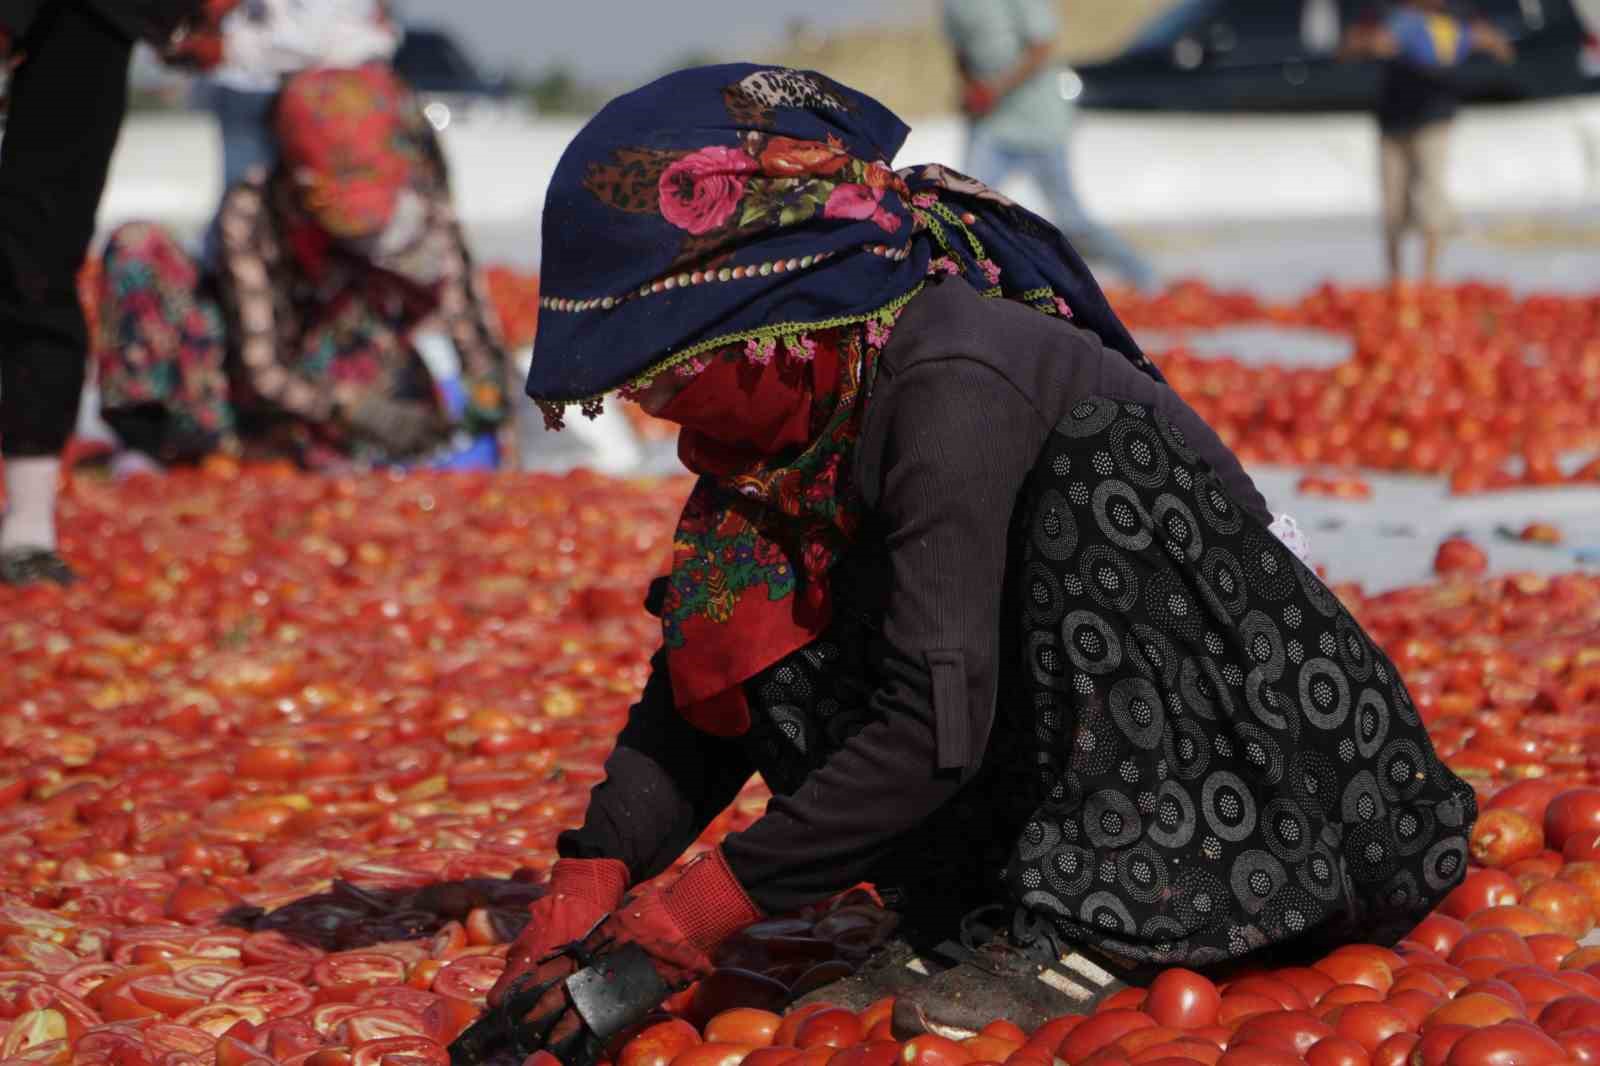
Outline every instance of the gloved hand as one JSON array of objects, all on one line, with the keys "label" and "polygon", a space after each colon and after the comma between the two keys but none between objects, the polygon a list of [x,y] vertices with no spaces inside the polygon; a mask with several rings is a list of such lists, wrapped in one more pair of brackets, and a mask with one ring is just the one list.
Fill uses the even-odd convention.
[{"label": "gloved hand", "polygon": [[412,456],[443,442],[449,430],[449,424],[434,406],[417,402],[393,400],[379,395],[370,395],[363,398],[344,413],[345,420],[352,433],[364,440],[375,444],[394,456]]},{"label": "gloved hand", "polygon": [[[537,966],[525,988],[545,989],[519,1021],[537,1034],[537,1047],[522,1050],[548,1050],[557,1055],[584,1057],[582,1049],[599,1047],[624,1026],[643,1018],[670,994],[713,971],[712,955],[725,940],[763,916],[733,875],[719,848],[694,861],[676,878],[664,884],[656,883],[626,900],[589,935],[578,952],[561,954]],[[583,957],[592,958],[598,968],[629,944],[643,950],[661,980],[657,993],[646,1001],[605,1004],[605,1012],[616,1027],[612,1032],[593,1033],[574,1005],[564,981],[578,970]],[[567,1066],[588,1066],[587,1062],[567,1062]]]},{"label": "gloved hand", "polygon": [[561,859],[552,868],[547,894],[529,906],[530,922],[508,952],[506,969],[488,996],[489,1007],[498,1007],[515,982],[537,969],[540,963],[562,946],[585,938],[607,914],[616,908],[628,887],[629,875],[626,865],[614,859]]}]

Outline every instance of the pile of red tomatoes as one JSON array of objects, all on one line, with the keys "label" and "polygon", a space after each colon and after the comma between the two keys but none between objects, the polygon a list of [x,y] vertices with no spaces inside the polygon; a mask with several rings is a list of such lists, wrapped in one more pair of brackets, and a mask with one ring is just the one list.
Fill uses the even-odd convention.
[{"label": "pile of red tomatoes", "polygon": [[[215,461],[196,471],[116,484],[79,476],[64,501],[65,550],[86,576],[77,587],[0,591],[0,1063],[112,1066],[444,1066],[448,1043],[479,1013],[562,830],[578,820],[660,635],[641,603],[646,581],[663,567],[687,483],[505,474],[305,477],[288,468]],[[724,948],[718,971],[612,1047],[614,1066],[1285,1066],[1555,1066],[1600,1064],[1600,948],[1581,945],[1600,921],[1600,577],[1477,577],[1455,564],[1450,580],[1375,596],[1337,590],[1401,668],[1447,762],[1478,788],[1484,807],[1467,882],[1394,950],[1350,945],[1309,966],[1236,975],[1222,983],[1177,969],[1081,1018],[1061,1018],[1030,1034],[999,1020],[970,1040],[894,1039],[887,1001],[856,1014],[823,1006],[783,1013],[790,998],[849,972],[888,936],[891,924],[866,890],[753,927]],[[1594,444],[1600,421],[1600,303],[1462,287],[1402,296],[1326,288],[1287,308],[1185,285],[1153,300],[1122,299],[1134,325],[1174,329],[1265,321],[1336,330],[1355,340],[1356,360],[1331,370],[1290,371],[1166,354],[1170,378],[1248,457],[1451,473],[1459,489],[1549,478],[1548,454]],[[502,271],[488,277],[506,332],[527,340],[535,280]],[[766,795],[753,785],[706,833],[709,842],[759,816]]]},{"label": "pile of red tomatoes", "polygon": [[[0,604],[0,1056],[6,1063],[442,1065],[448,1043],[475,1016],[501,968],[529,889],[552,860],[555,834],[578,819],[659,634],[639,604],[645,580],[662,566],[685,485],[502,474],[307,478],[287,469],[216,462],[199,471],[114,485],[79,477],[66,500],[67,550],[88,576],[77,588],[6,592]],[[1313,967],[1239,977],[1223,986],[1177,970],[1086,1020],[1063,1019],[1029,1035],[1002,1021],[962,1045],[930,1036],[896,1043],[882,1003],[860,1016],[836,1010],[778,1014],[790,996],[848,972],[888,933],[884,915],[859,891],[815,912],[763,922],[727,947],[722,969],[613,1051],[618,1066],[945,1066],[973,1062],[1277,1066],[1517,1066],[1600,1059],[1600,950],[1578,947],[1600,914],[1600,745],[1600,579],[1574,576],[1455,581],[1368,598],[1339,590],[1402,667],[1449,763],[1478,784],[1489,808],[1472,845],[1479,867],[1448,903],[1397,950],[1347,947]],[[349,936],[367,900],[418,896],[439,881],[476,888],[421,932]],[[300,932],[238,918],[309,898]],[[711,839],[756,817],[765,797],[753,787],[707,833]]]},{"label": "pile of red tomatoes", "polygon": [[1457,493],[1514,486],[1600,481],[1600,333],[1600,296],[1515,295],[1503,288],[1478,284],[1399,290],[1322,286],[1297,301],[1279,305],[1189,282],[1149,298],[1124,293],[1114,301],[1132,329],[1189,330],[1260,324],[1322,331],[1349,339],[1354,357],[1335,367],[1297,369],[1199,357],[1183,348],[1152,352],[1169,380],[1247,461],[1446,474]]}]

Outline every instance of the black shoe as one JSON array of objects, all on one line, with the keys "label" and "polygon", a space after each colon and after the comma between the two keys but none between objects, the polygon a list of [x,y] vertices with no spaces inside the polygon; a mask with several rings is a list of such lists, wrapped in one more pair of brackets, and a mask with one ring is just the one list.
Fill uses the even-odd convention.
[{"label": "black shoe", "polygon": [[77,581],[77,576],[67,563],[52,549],[23,548],[0,553],[0,584],[20,586],[38,583],[52,583],[63,586],[70,585]]},{"label": "black shoe", "polygon": [[857,972],[810,991],[789,1004],[789,1009],[814,1003],[824,1003],[858,1013],[885,997],[899,996],[957,965],[968,953],[955,944],[947,943],[930,950],[920,951],[902,937],[894,937],[865,961]]},{"label": "black shoe", "polygon": [[1100,1002],[1129,986],[1099,963],[1076,949],[1059,954],[1043,940],[1022,948],[1005,934],[979,947],[967,961],[921,984],[897,999],[892,1022],[895,1036],[903,1040],[926,1032],[958,1041],[974,1036],[988,1023],[1004,1017],[1030,1034],[1056,1017],[1091,1013]]}]

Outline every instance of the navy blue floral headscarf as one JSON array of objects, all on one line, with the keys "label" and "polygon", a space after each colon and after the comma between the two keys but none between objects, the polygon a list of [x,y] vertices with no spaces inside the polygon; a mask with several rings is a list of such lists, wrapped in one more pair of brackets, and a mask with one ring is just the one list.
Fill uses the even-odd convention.
[{"label": "navy blue floral headscarf", "polygon": [[1161,377],[1120,322],[1082,260],[1056,228],[983,185],[939,165],[889,169],[910,130],[879,102],[813,72],[734,63],[677,72],[610,102],[576,137],[557,166],[543,215],[542,305],[527,392],[558,418],[561,405],[588,401],[724,345],[753,340],[764,343],[873,318],[908,302],[935,263],[984,291],[1069,316],[1157,379]]},{"label": "navy blue floral headscarf", "polygon": [[863,424],[876,365],[899,313],[934,273],[958,276],[987,295],[1018,300],[1049,314],[1070,317],[1159,380],[1077,255],[1056,229],[978,183],[936,165],[896,171],[888,165],[909,130],[880,104],[814,73],[736,64],[679,72],[611,103],[577,137],[557,168],[544,216],[543,301],[528,388],[555,427],[573,401],[594,414],[605,392],[638,390],[671,369],[662,416],[680,425],[679,456],[700,476],[675,530],[672,571],[661,608],[668,675],[679,712],[703,731],[736,736],[750,726],[742,682],[820,635],[831,617],[831,573],[861,528],[864,505],[849,462]]}]

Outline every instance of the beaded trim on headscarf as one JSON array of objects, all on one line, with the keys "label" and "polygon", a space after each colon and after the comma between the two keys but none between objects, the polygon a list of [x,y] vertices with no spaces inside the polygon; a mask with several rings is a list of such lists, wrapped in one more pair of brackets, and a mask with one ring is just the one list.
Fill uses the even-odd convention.
[{"label": "beaded trim on headscarf", "polygon": [[[804,362],[815,346],[808,334],[863,323],[877,334],[871,338],[875,346],[882,347],[901,312],[925,288],[922,283],[879,309],[857,315],[804,322],[782,323],[719,335],[668,355],[615,390],[574,401],[536,400],[548,431],[564,429],[566,408],[577,406],[586,418],[595,419],[603,413],[605,396],[611,392],[628,401],[648,389],[665,372],[672,371],[691,378],[707,366],[698,358],[708,352],[745,344],[745,357],[755,364],[768,364],[781,348],[792,358]],[[976,216],[958,214],[931,193],[914,197],[915,233],[927,232],[944,253],[930,261],[928,275],[963,276],[962,257],[953,253],[949,228],[956,230],[984,275],[986,286],[975,286],[985,297],[1001,298],[1001,271],[972,230]],[[687,285],[715,284],[818,266],[835,253],[824,253],[799,259],[712,271],[683,273],[642,286],[623,296],[577,301],[547,296],[540,299],[541,308],[558,312],[581,313],[611,310],[624,302],[666,292]],[[1071,307],[1053,290],[1048,287],[1024,291],[1015,299],[1045,314],[1073,318]],[[898,249],[882,244],[865,245],[863,251],[898,262],[910,257],[911,242]]]}]

